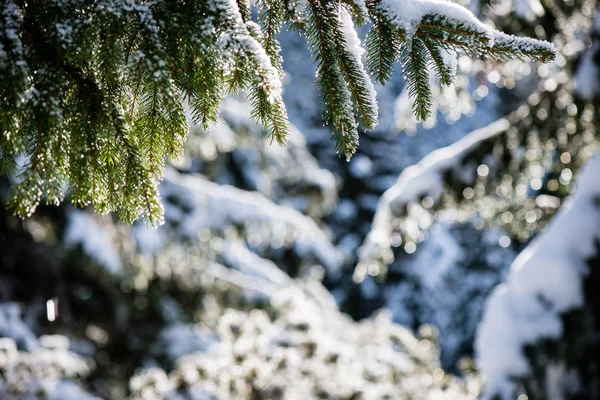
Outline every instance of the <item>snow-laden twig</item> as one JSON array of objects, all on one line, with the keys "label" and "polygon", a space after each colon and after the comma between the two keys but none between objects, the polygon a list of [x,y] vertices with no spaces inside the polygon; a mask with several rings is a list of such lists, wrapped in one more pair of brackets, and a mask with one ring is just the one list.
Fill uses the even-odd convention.
[{"label": "snow-laden twig", "polygon": [[[305,257],[312,256],[332,274],[337,276],[341,272],[342,262],[341,255],[327,236],[312,219],[291,208],[277,205],[260,193],[244,191],[231,186],[219,185],[201,178],[179,174],[173,170],[167,170],[166,179],[161,187],[162,196],[167,200],[166,213],[167,220],[179,220],[180,225],[178,231],[186,237],[196,237],[202,229],[221,231],[229,226],[243,227],[249,235],[258,234],[257,227],[265,226],[292,240],[296,251]],[[168,203],[171,197],[185,203],[182,207],[189,211],[186,215],[181,215],[181,208]]]},{"label": "snow-laden twig", "polygon": [[493,33],[492,29],[481,22],[466,8],[446,0],[422,0],[418,1],[410,0],[383,0],[378,6],[390,20],[390,21],[410,35],[414,34],[417,30],[419,25],[426,15],[442,15],[456,23],[466,25],[475,32],[488,36],[491,44],[493,41]]},{"label": "snow-laden twig", "polygon": [[382,254],[389,251],[391,244],[390,240],[393,232],[392,224],[394,219],[405,213],[408,204],[420,202],[421,198],[429,197],[436,203],[442,193],[444,182],[444,176],[447,171],[453,171],[467,183],[475,177],[474,171],[468,170],[472,165],[464,166],[463,161],[470,151],[482,143],[503,133],[510,127],[512,117],[507,117],[499,120],[485,127],[475,131],[450,146],[432,152],[417,164],[406,169],[401,173],[396,183],[383,194],[378,205],[371,229],[359,251],[359,265],[365,265],[381,258]]}]

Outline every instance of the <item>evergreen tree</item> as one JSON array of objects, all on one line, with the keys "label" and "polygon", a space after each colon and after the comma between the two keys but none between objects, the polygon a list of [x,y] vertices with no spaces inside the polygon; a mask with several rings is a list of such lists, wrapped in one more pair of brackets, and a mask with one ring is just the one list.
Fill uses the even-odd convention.
[{"label": "evergreen tree", "polygon": [[[591,158],[598,148],[600,81],[600,19],[596,1],[581,0],[570,3],[544,3],[534,24],[517,14],[505,19],[505,27],[550,38],[560,51],[556,64],[531,85],[534,89],[523,94],[522,103],[506,116],[482,129],[474,131],[453,145],[430,154],[418,164],[403,171],[397,183],[382,197],[370,232],[359,253],[360,260],[354,276],[355,281],[377,278],[382,292],[390,289],[390,281],[384,282],[387,270],[395,274],[390,278],[403,283],[403,296],[397,302],[409,302],[415,297],[410,278],[411,254],[427,248],[430,222],[441,216],[454,221],[471,223],[484,234],[491,225],[501,228],[505,246],[524,249],[512,265],[507,281],[493,291],[485,307],[485,316],[478,329],[476,349],[486,384],[482,399],[513,399],[525,394],[529,399],[566,398],[598,398],[598,270],[598,155]],[[481,271],[489,277],[490,265],[484,262],[471,266],[471,275]],[[453,287],[452,297],[469,285],[465,278]],[[451,280],[461,271],[456,267],[441,278]],[[420,272],[425,283],[434,272]],[[481,291],[485,285],[479,280],[476,290]],[[585,164],[584,172],[576,173]],[[453,314],[452,321],[461,317]],[[493,81],[502,83],[503,77]]]},{"label": "evergreen tree", "polygon": [[[175,1],[105,0],[91,2],[84,0],[5,0],[0,7],[0,132],[0,164],[2,173],[19,175],[9,203],[22,218],[31,215],[43,198],[48,203],[60,204],[67,192],[76,206],[92,204],[99,214],[117,210],[124,221],[131,222],[141,217],[156,225],[163,221],[163,210],[157,187],[167,158],[178,158],[189,127],[184,108],[189,107],[193,121],[206,128],[215,122],[225,94],[247,89],[253,105],[253,117],[269,129],[272,140],[285,145],[289,130],[287,115],[281,96],[281,58],[277,35],[284,24],[305,35],[318,68],[316,81],[322,93],[325,122],[331,125],[336,150],[349,159],[358,146],[358,123],[367,131],[377,125],[377,105],[370,76],[382,83],[389,81],[394,64],[399,61],[414,104],[413,111],[422,120],[429,115],[432,102],[427,70],[434,69],[443,85],[451,84],[455,73],[455,51],[497,59],[528,58],[544,62],[554,59],[555,49],[546,42],[506,35],[479,22],[473,14],[459,5],[437,1],[414,1],[306,0],[300,1],[260,0],[256,23],[249,2],[242,0]],[[371,23],[365,46],[366,61],[363,66],[361,45],[353,24]]]}]

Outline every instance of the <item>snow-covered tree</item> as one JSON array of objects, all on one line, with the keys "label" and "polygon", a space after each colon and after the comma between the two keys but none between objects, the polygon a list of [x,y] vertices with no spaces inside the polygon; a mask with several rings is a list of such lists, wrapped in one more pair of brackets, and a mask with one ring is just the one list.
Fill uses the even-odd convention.
[{"label": "snow-covered tree", "polygon": [[[170,166],[160,187],[165,203],[165,223],[157,231],[141,224],[130,226],[119,223],[116,219],[78,210],[65,203],[59,207],[43,207],[23,222],[2,209],[0,231],[4,246],[0,247],[0,397],[12,400],[38,396],[56,400],[113,398],[137,400],[222,399],[391,398],[436,396],[451,399],[476,399],[481,379],[467,371],[467,379],[458,379],[439,368],[435,331],[424,327],[418,336],[391,321],[386,311],[358,323],[339,311],[332,296],[320,282],[324,274],[339,276],[342,272],[342,254],[317,223],[335,201],[336,185],[329,172],[318,167],[302,141],[293,139],[286,148],[271,147],[263,129],[251,121],[248,103],[229,99],[213,137],[205,138],[205,146],[190,145],[177,170]],[[48,321],[48,299],[57,307],[56,321]],[[250,192],[225,183],[256,189]],[[194,168],[202,171],[204,176],[193,175]],[[240,167],[247,175],[235,177]],[[6,185],[0,192],[6,200]]]},{"label": "snow-covered tree", "polygon": [[[119,224],[116,215],[102,217],[63,202],[58,207],[41,205],[31,217],[21,220],[4,207],[19,188],[38,190],[41,200],[48,196],[40,186],[27,186],[32,157],[26,150],[14,159],[21,173],[0,181],[0,398],[101,399],[421,398],[468,399],[483,395],[545,399],[557,393],[567,398],[594,398],[597,385],[598,334],[596,220],[596,157],[581,175],[578,171],[597,149],[598,113],[598,25],[593,23],[596,0],[546,1],[494,0],[469,2],[468,9],[490,29],[550,41],[557,50],[554,64],[487,57],[439,44],[443,64],[437,64],[424,35],[453,39],[422,22],[385,45],[397,46],[385,88],[375,73],[379,123],[365,136],[350,163],[332,154],[330,129],[322,127],[323,63],[317,62],[317,86],[310,51],[333,50],[344,88],[349,92],[355,126],[362,116],[352,90],[344,71],[338,48],[358,57],[369,75],[376,30],[404,20],[392,18],[396,6],[410,19],[430,6],[450,18],[465,10],[442,2],[344,2],[336,16],[333,47],[304,48],[316,20],[309,2],[283,3],[283,30],[268,42],[268,2],[234,4],[252,41],[241,31],[220,32],[214,50],[222,98],[204,122],[198,115],[199,94],[187,95],[180,70],[169,69],[158,75],[157,91],[168,81],[192,134],[181,145],[181,152],[155,176],[164,207],[164,224],[155,231],[141,224]],[[61,46],[60,61],[80,69],[108,96],[97,53],[63,47],[63,35],[86,39],[91,49],[106,46],[98,27],[111,20],[122,33],[113,46],[126,54],[122,40],[133,38],[129,60],[119,64],[116,82],[124,132],[141,150],[136,156],[144,169],[150,165],[147,130],[153,117],[148,104],[155,83],[144,57],[154,45],[141,23],[155,19],[161,43],[200,21],[175,12],[166,19],[152,12],[193,2],[101,2],[101,20],[80,18],[92,1],[10,2],[7,9],[21,11],[22,24],[32,3],[45,6],[40,35]],[[259,43],[276,71],[292,124],[286,147],[272,145],[273,125],[256,123],[256,76],[230,75],[254,66],[252,58],[230,47]],[[112,125],[92,125],[96,136],[87,136],[86,111],[71,111],[80,90],[64,70],[51,83],[41,69],[30,79],[66,86],[53,132],[84,159],[110,141]],[[118,168],[128,150],[120,145],[117,159],[92,163],[71,158],[58,186],[67,197],[76,198],[74,186],[64,185],[80,167],[88,191],[92,174],[110,170],[120,191],[127,175]],[[422,124],[411,115],[427,100],[409,80],[426,77],[431,96],[431,114]],[[427,71],[405,72],[413,66],[402,52],[418,47],[418,37],[427,49]],[[158,57],[170,64],[192,44],[184,41],[179,49],[164,50]],[[437,67],[456,67],[454,84],[446,87]],[[61,8],[75,11],[71,32],[62,24]],[[229,88],[245,90],[250,100],[225,95]],[[39,67],[41,46],[27,50]],[[365,52],[351,44],[366,34]],[[9,49],[1,37],[0,58]],[[159,116],[169,111],[160,101]],[[250,22],[255,16],[263,34]],[[391,312],[373,313],[384,305]]]},{"label": "snow-covered tree", "polygon": [[[491,271],[489,262],[472,265],[470,274],[457,267],[446,273],[447,260],[435,259],[435,265],[425,269],[419,254],[444,239],[430,229],[439,220],[472,224],[486,235],[490,225],[501,230],[500,245],[522,247],[540,231],[548,230],[526,248],[513,264],[506,283],[494,291],[486,307],[477,345],[483,376],[488,379],[485,395],[489,398],[511,399],[523,394],[533,399],[560,398],[597,398],[598,379],[595,370],[598,351],[597,302],[592,294],[597,288],[597,231],[593,222],[596,214],[595,195],[598,184],[594,174],[596,157],[578,180],[574,175],[598,149],[598,109],[598,21],[596,3],[584,1],[574,4],[546,5],[542,6],[542,31],[551,36],[559,51],[557,63],[543,73],[511,113],[484,128],[476,130],[450,146],[428,154],[421,162],[404,170],[395,184],[383,196],[376,211],[372,227],[359,252],[359,261],[354,278],[368,288],[375,280],[391,308],[396,300],[399,318],[434,323],[444,329],[451,325],[446,314],[431,315],[430,299],[436,297],[450,303],[474,287],[466,277],[480,275],[476,289],[489,291],[503,275]],[[441,243],[442,256],[457,257],[456,244]],[[508,82],[515,76],[487,73],[490,83]],[[383,282],[389,270],[397,288],[390,296],[390,285]],[[468,311],[480,315],[481,309],[468,302]],[[527,26],[527,18],[519,16],[521,27]],[[431,294],[425,299],[414,296],[422,292]],[[452,313],[452,319],[460,319],[462,314]],[[411,306],[417,310],[405,317]]]},{"label": "snow-covered tree", "polygon": [[597,178],[600,167],[600,157],[594,156],[585,167],[578,179],[576,192],[568,205],[552,221],[548,229],[533,241],[516,259],[506,282],[497,287],[489,298],[479,331],[476,345],[481,361],[481,368],[487,379],[485,397],[508,399],[523,393],[533,399],[558,398],[597,398],[600,379],[598,375],[600,348],[598,315],[600,310],[597,294],[599,281],[600,233],[600,189]]},{"label": "snow-covered tree", "polygon": [[[555,58],[555,49],[546,42],[503,34],[480,22],[468,9],[446,1],[383,0],[377,1],[304,0],[300,1],[266,0],[255,3],[256,13],[248,1],[218,0],[155,1],[119,0],[28,1],[4,0],[0,10],[0,79],[3,83],[0,94],[0,162],[3,173],[17,173],[21,179],[14,189],[10,204],[21,217],[31,216],[41,200],[58,205],[67,193],[77,206],[92,204],[99,213],[118,211],[123,221],[132,222],[141,216],[156,225],[162,223],[163,211],[157,187],[167,159],[178,158],[188,132],[184,109],[189,106],[192,119],[206,128],[215,121],[226,93],[248,89],[253,107],[253,117],[268,128],[271,139],[285,145],[290,130],[282,97],[280,47],[276,36],[284,24],[305,35],[317,66],[317,83],[321,91],[324,121],[331,125],[337,151],[350,158],[358,146],[358,122],[365,131],[374,129],[379,115],[371,77],[382,83],[389,81],[395,62],[400,62],[417,117],[427,118],[432,102],[427,70],[434,69],[443,85],[450,85],[455,77],[456,51],[498,59],[529,58],[545,62]],[[371,27],[363,49],[353,24],[368,23]]]}]

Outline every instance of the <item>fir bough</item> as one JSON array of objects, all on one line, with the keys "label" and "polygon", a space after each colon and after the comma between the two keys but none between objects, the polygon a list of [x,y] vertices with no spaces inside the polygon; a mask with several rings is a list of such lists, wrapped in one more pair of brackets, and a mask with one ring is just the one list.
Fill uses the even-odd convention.
[{"label": "fir bough", "polygon": [[[431,111],[431,94],[426,77],[428,68],[435,68],[442,84],[451,84],[455,71],[448,62],[447,53],[458,51],[500,59],[529,58],[544,62],[554,59],[555,51],[548,43],[506,35],[483,25],[467,10],[451,3],[407,0],[266,0],[257,1],[258,23],[252,22],[252,8],[247,0],[96,0],[3,0],[0,11],[0,173],[19,177],[9,202],[20,217],[31,215],[41,201],[58,204],[68,194],[75,206],[93,205],[98,213],[117,211],[124,221],[131,222],[141,217],[156,225],[161,223],[163,211],[157,187],[167,158],[179,156],[189,127],[183,110],[187,106],[194,121],[207,129],[216,119],[225,94],[248,89],[253,106],[253,117],[270,130],[272,139],[284,145],[290,128],[281,94],[282,61],[277,35],[284,24],[306,36],[318,69],[316,81],[322,93],[325,121],[331,125],[336,150],[350,158],[358,146],[358,126],[370,131],[377,125],[377,105],[370,76],[383,84],[390,79],[395,62],[401,63],[417,117],[425,119]],[[366,39],[366,60],[363,66],[361,45],[353,24],[372,24]]]}]

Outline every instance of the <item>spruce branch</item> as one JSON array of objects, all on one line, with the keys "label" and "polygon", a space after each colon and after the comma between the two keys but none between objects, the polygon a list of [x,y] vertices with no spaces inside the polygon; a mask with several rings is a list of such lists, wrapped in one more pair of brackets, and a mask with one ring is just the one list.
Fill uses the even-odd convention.
[{"label": "spruce branch", "polygon": [[350,11],[351,15],[358,25],[362,25],[366,24],[369,18],[369,12],[364,0],[341,0],[341,3],[346,6],[346,9]]},{"label": "spruce branch", "polygon": [[518,58],[519,59],[529,59],[545,63],[553,61],[556,57],[556,48],[547,42],[529,38],[523,38],[505,34],[499,31],[494,31],[494,44],[491,49],[484,49],[484,54],[501,61]]},{"label": "spruce branch", "polygon": [[[482,24],[465,8],[448,2],[425,0],[402,2],[411,9],[400,9],[396,0],[259,0],[257,25],[248,0],[165,1],[113,0],[84,1],[6,0],[0,3],[0,122],[0,173],[21,177],[13,189],[10,204],[23,217],[30,215],[41,201],[58,203],[67,195],[76,206],[92,205],[98,213],[117,212],[127,223],[142,217],[155,225],[163,221],[158,186],[166,160],[180,155],[188,132],[185,111],[188,107],[193,121],[208,129],[216,120],[226,93],[248,91],[253,108],[251,115],[268,129],[272,140],[285,145],[290,127],[282,94],[282,57],[277,35],[284,24],[305,35],[317,67],[316,81],[323,99],[323,119],[331,125],[336,151],[350,158],[358,146],[358,123],[366,131],[374,128],[379,117],[371,77],[383,84],[390,80],[397,61],[401,64],[409,92],[414,99],[414,113],[423,120],[430,113],[432,100],[427,71],[433,68],[444,86],[452,83],[455,73],[450,55],[458,51],[475,56],[486,56],[500,60],[520,58],[544,62],[552,61],[556,50],[546,42],[506,35]],[[365,42],[366,57],[353,24],[372,23]],[[26,160],[20,168],[16,159]]]},{"label": "spruce branch", "polygon": [[250,21],[251,17],[251,12],[250,1],[248,0],[236,0],[237,5],[243,22],[245,22]]},{"label": "spruce branch", "polygon": [[391,79],[396,61],[397,61],[401,43],[392,25],[382,16],[378,13],[373,13],[371,17],[373,24],[366,37],[366,65],[368,73],[375,78],[375,80],[383,84],[387,83]]},{"label": "spruce branch", "polygon": [[310,11],[306,24],[306,33],[317,67],[317,83],[322,93],[324,110],[323,114],[325,120],[332,123],[333,130],[332,134],[336,144],[334,149],[338,152],[343,152],[348,159],[355,153],[358,143],[358,133],[353,112],[351,94],[345,82],[336,51],[336,38],[340,40],[338,27],[337,10],[334,4],[328,1],[308,0]]},{"label": "spruce branch", "polygon": [[[392,42],[384,43],[380,32],[390,30],[400,44],[400,62],[403,67],[403,73],[408,85],[408,93],[415,99],[413,110],[419,119],[424,120],[431,113],[431,92],[420,73],[413,70],[415,65],[431,65],[435,70],[442,84],[447,85],[453,81],[456,72],[443,54],[449,51],[461,51],[472,56],[488,56],[498,60],[517,59],[531,59],[536,61],[547,62],[554,59],[556,51],[551,44],[533,39],[510,36],[494,30],[484,25],[469,11],[463,7],[453,3],[442,3],[425,0],[415,3],[415,10],[406,13],[394,0],[372,0],[367,3],[374,25],[367,37],[367,64],[369,71],[380,82],[385,83],[389,78],[393,64],[391,54]],[[413,50],[408,51],[406,45]],[[421,52],[426,47],[427,52]]]},{"label": "spruce branch", "polygon": [[400,60],[409,96],[414,99],[413,107],[413,111],[421,120],[425,120],[429,116],[432,103],[431,94],[431,90],[429,86],[429,72],[427,58],[427,49],[421,37],[415,36],[411,42],[405,42],[402,46],[400,52]]},{"label": "spruce branch", "polygon": [[340,49],[339,54],[340,67],[352,96],[355,105],[358,111],[358,117],[365,130],[372,130],[378,124],[378,108],[376,100],[375,90],[364,68],[362,60],[362,53],[365,51],[360,47],[360,43],[349,14],[342,7],[341,11],[341,24],[335,25],[337,41],[337,45]]},{"label": "spruce branch", "polygon": [[281,75],[283,72],[281,50],[280,44],[276,37],[280,30],[284,20],[285,14],[285,5],[283,2],[276,0],[263,0],[263,4],[259,13],[259,20],[263,33],[264,31],[263,47],[271,59],[271,63]]},{"label": "spruce branch", "polygon": [[429,53],[430,59],[430,65],[435,69],[437,77],[442,85],[449,86],[455,81],[456,70],[447,62],[447,57],[456,57],[449,52],[453,51],[440,46],[434,41],[427,38],[421,38],[422,41]]},{"label": "spruce branch", "polygon": [[207,131],[210,124],[216,124],[218,117],[218,113],[225,94],[223,89],[224,83],[224,77],[222,71],[217,68],[218,64],[214,58],[216,55],[213,50],[209,50],[196,59],[197,66],[188,95],[188,100],[192,113],[192,119],[195,123],[199,123]]}]

